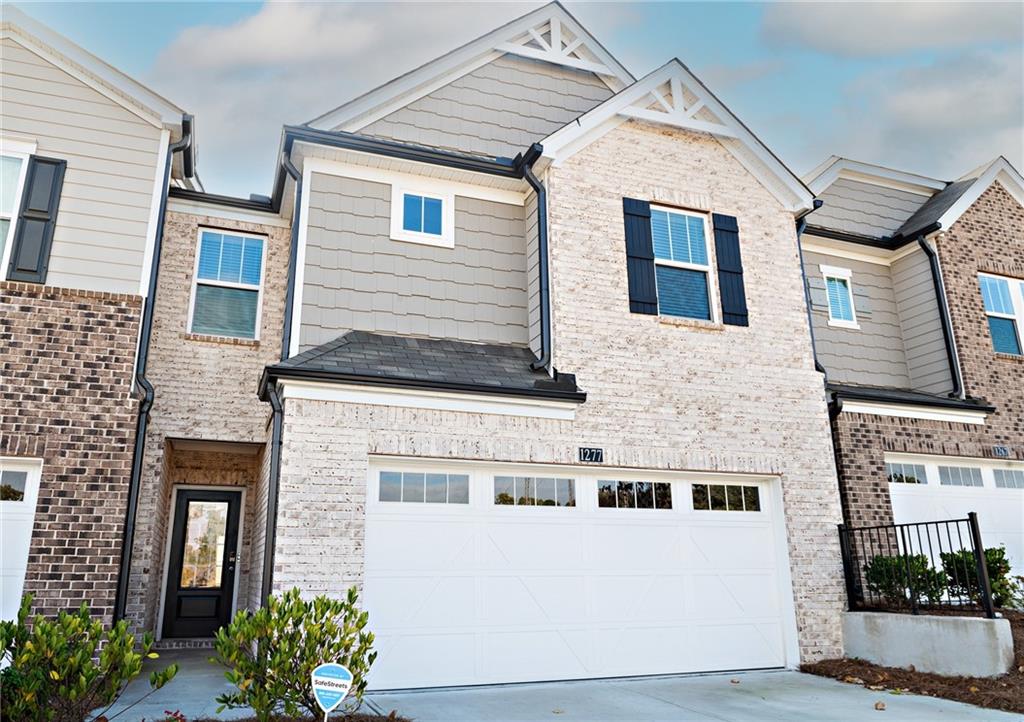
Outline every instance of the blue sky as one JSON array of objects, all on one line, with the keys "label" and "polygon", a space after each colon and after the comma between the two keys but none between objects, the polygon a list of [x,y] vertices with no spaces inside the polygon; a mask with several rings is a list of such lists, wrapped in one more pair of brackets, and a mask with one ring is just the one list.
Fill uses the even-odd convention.
[{"label": "blue sky", "polygon": [[[715,3],[566,3],[570,11],[638,78],[675,55],[681,59],[798,174],[833,153],[951,180],[1000,154],[1024,168],[1024,3]],[[200,174],[208,191],[238,195],[269,192],[281,124],[304,122],[531,9],[539,4],[335,3],[42,3],[21,5],[22,9],[198,116]]]}]

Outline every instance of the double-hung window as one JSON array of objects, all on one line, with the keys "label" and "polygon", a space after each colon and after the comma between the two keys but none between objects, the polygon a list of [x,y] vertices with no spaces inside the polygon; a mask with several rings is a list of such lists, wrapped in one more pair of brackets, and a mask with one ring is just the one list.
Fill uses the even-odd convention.
[{"label": "double-hung window", "polygon": [[391,239],[450,248],[454,247],[454,195],[447,192],[442,193],[404,188],[393,186],[391,205]]},{"label": "double-hung window", "polygon": [[713,321],[713,309],[711,301],[711,270],[708,247],[707,219],[704,215],[651,206],[651,223],[659,313],[662,315]]},{"label": "double-hung window", "polygon": [[980,287],[994,350],[998,352],[1015,355],[1022,355],[1021,329],[1024,324],[1024,281],[1020,280],[984,274],[979,276]]},{"label": "double-hung window", "polygon": [[202,229],[200,233],[199,246],[193,290],[190,329],[191,333],[247,339],[258,339],[265,251],[265,238],[231,232]]},{"label": "double-hung window", "polygon": [[8,144],[4,142],[0,158],[0,264],[0,277],[5,277],[8,263],[8,253],[13,241],[14,228],[19,210],[21,193],[28,164],[28,156],[8,150]]},{"label": "double-hung window", "polygon": [[852,285],[852,272],[848,269],[822,265],[821,270],[825,282],[829,313],[828,325],[849,328],[859,328],[854,305]]}]

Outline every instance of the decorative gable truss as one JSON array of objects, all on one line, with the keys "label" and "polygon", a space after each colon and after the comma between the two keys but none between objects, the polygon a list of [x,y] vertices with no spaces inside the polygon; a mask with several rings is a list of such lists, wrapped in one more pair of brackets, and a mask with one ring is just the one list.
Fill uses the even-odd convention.
[{"label": "decorative gable truss", "polygon": [[[565,23],[560,13],[552,12],[549,16],[541,19],[539,23],[507,42],[498,43],[495,49],[507,53],[591,72],[614,81],[620,77],[619,72],[611,68],[601,58],[603,52],[595,53],[590,46],[594,42],[586,40],[578,25]],[[557,7],[552,6],[550,10],[554,11]]]},{"label": "decorative gable truss", "polygon": [[814,196],[801,181],[677,59],[673,59],[543,140],[544,155],[554,166],[559,164],[626,121],[638,120],[712,135],[727,149],[788,209],[797,212],[810,209]]}]

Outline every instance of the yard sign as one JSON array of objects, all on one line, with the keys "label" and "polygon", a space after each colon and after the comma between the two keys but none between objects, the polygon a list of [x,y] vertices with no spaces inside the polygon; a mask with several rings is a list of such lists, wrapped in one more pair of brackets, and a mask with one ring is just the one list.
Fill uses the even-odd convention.
[{"label": "yard sign", "polygon": [[353,676],[349,670],[341,665],[333,663],[324,663],[314,669],[311,676],[313,692],[317,702],[325,712],[325,717],[344,700],[352,684]]}]

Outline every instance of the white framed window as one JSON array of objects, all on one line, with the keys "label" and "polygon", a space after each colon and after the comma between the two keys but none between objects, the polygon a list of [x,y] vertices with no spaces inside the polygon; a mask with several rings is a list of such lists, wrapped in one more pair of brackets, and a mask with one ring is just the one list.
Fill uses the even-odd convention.
[{"label": "white framed window", "polygon": [[732,484],[692,484],[692,494],[693,510],[698,511],[736,511],[761,512],[759,488],[755,486]]},{"label": "white framed window", "polygon": [[942,466],[938,466],[939,480],[941,485],[950,486],[966,486],[983,487],[981,468],[977,467],[957,466]]},{"label": "white framed window", "polygon": [[993,469],[993,475],[996,488],[1007,488],[1020,489],[1024,490],[1024,470],[1020,469]]},{"label": "white framed window", "polygon": [[419,187],[404,186],[392,184],[390,236],[393,240],[403,241],[448,248],[454,248],[454,196],[453,192]]},{"label": "white framed window", "polygon": [[650,209],[659,315],[711,321],[717,320],[714,304],[714,281],[710,262],[708,240],[709,236],[707,215],[652,205]]},{"label": "white framed window", "polygon": [[944,457],[919,454],[885,454],[887,479],[894,487],[898,486],[902,493],[918,493],[915,488],[920,488],[920,493],[925,493],[925,485],[935,492],[948,493],[986,493],[998,490],[1024,490],[1024,463],[1017,461],[1005,461],[968,457]]},{"label": "white framed window", "polygon": [[598,507],[603,508],[634,509],[650,509],[669,510],[673,508],[672,501],[671,484],[667,482],[597,480]]},{"label": "white framed window", "polygon": [[1024,355],[1021,332],[1024,327],[1024,280],[1015,279],[987,274],[979,274],[979,283],[993,346],[996,352],[1017,355]]},{"label": "white framed window", "polygon": [[825,265],[821,265],[820,269],[825,281],[828,302],[829,316],[828,325],[846,328],[859,329],[854,302],[852,284],[852,271],[849,269]]},{"label": "white framed window", "polygon": [[17,219],[21,204],[22,193],[27,172],[29,158],[36,148],[35,143],[0,138],[0,278],[6,278]]},{"label": "white framed window", "polygon": [[418,472],[382,471],[379,474],[379,490],[378,499],[382,502],[462,504],[469,504],[469,475],[465,474]]},{"label": "white framed window", "polygon": [[576,488],[574,479],[568,478],[521,476],[494,476],[494,505],[576,507]]},{"label": "white framed window", "polygon": [[924,464],[900,463],[886,463],[886,471],[889,483],[927,484],[927,476]]},{"label": "white framed window", "polygon": [[200,228],[196,257],[189,316],[189,332],[197,334],[258,340],[261,320],[263,277],[265,273],[266,239],[260,236],[218,229]]}]

